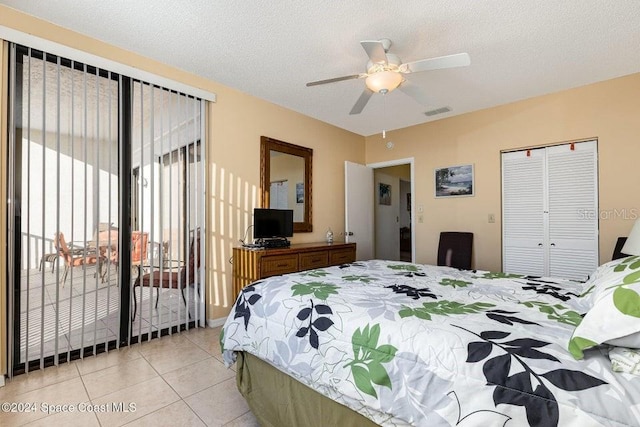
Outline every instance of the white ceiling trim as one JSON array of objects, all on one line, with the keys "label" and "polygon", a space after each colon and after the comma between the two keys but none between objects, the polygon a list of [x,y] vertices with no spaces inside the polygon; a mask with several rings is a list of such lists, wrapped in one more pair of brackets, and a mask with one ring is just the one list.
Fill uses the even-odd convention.
[{"label": "white ceiling trim", "polygon": [[190,95],[212,102],[216,102],[216,94],[199,88],[195,87],[170,79],[118,62],[114,61],[80,50],[13,29],[5,26],[0,25],[0,39],[12,42],[66,58],[72,60],[77,61],[109,71],[113,72],[136,79]]}]

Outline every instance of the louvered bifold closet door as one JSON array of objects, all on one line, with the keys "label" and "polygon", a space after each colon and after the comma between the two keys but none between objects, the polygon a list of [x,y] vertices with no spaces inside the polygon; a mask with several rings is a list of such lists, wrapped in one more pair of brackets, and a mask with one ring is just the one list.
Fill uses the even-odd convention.
[{"label": "louvered bifold closet door", "polygon": [[548,199],[549,227],[548,237],[549,245],[549,266],[548,275],[584,281],[598,266],[598,239],[597,144],[595,140],[581,143],[567,144],[547,148]]},{"label": "louvered bifold closet door", "polygon": [[545,174],[544,149],[537,149],[502,154],[503,242],[503,272],[536,275],[543,275],[545,270],[546,256],[543,239],[545,228],[545,184],[543,178]]}]

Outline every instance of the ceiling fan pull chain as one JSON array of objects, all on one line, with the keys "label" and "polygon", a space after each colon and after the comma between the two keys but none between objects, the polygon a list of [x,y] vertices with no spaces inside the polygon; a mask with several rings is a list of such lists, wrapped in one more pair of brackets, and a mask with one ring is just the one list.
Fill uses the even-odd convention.
[{"label": "ceiling fan pull chain", "polygon": [[[381,92],[383,96],[383,115],[386,121],[386,98],[387,90],[386,90],[381,91]],[[382,132],[383,140],[386,139],[386,130],[384,127]]]},{"label": "ceiling fan pull chain", "polygon": [[[383,96],[382,95],[383,101],[383,117],[387,118],[386,117],[386,98],[385,96],[386,92],[380,92]],[[386,130],[383,125],[382,136],[384,141],[385,138],[386,140]]]}]

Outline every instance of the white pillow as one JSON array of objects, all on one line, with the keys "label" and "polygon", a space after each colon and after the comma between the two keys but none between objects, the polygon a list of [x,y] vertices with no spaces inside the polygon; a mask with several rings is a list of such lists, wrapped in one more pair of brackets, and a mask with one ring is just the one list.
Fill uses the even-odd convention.
[{"label": "white pillow", "polygon": [[635,348],[640,348],[640,257],[632,256],[605,264],[599,268],[585,285],[586,290],[592,287],[591,302],[592,306],[574,331],[568,346],[570,352],[577,359],[583,359],[583,350],[605,343],[620,346]]},{"label": "white pillow", "polygon": [[583,292],[581,297],[592,299],[597,290],[602,288],[605,281],[608,283],[613,283],[618,282],[627,274],[627,267],[634,264],[635,260],[640,264],[640,257],[636,256],[628,256],[630,257],[620,258],[600,265],[583,285]]}]

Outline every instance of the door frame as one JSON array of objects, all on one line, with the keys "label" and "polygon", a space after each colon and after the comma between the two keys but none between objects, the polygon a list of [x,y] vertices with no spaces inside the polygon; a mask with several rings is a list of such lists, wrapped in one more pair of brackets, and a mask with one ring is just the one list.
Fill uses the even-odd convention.
[{"label": "door frame", "polygon": [[[410,168],[410,175],[411,183],[410,181],[412,200],[410,213],[411,225],[411,262],[415,263],[416,255],[415,242],[416,244],[415,233],[416,224],[415,219],[415,208],[416,204],[415,189],[415,173],[414,168],[415,160],[414,157],[405,158],[364,164],[366,166],[374,169],[378,169],[409,164]],[[374,234],[375,232],[375,219],[374,217]]]}]

